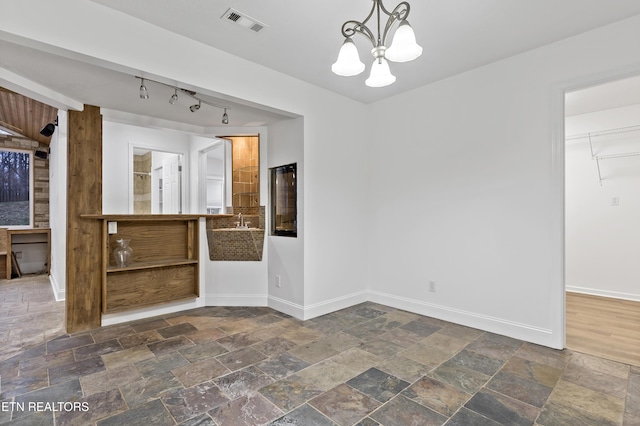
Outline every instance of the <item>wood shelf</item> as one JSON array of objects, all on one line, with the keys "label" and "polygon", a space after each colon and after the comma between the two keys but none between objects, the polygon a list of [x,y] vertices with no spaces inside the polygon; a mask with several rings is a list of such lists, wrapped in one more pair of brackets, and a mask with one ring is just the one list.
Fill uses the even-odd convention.
[{"label": "wood shelf", "polygon": [[199,260],[191,259],[178,259],[174,260],[169,260],[157,262],[139,262],[123,267],[109,266],[107,269],[107,273],[111,273],[124,272],[135,270],[151,269],[167,267],[173,266],[188,265],[197,264]]},{"label": "wood shelf", "polygon": [[[199,297],[199,220],[202,215],[83,215],[83,217],[100,220],[102,224],[102,244],[103,248],[102,263],[102,313],[107,314]],[[113,257],[113,250],[118,246],[117,239],[129,239],[132,250],[132,263],[124,267],[118,267]],[[113,234],[108,233],[109,222],[117,222],[117,233]]]}]

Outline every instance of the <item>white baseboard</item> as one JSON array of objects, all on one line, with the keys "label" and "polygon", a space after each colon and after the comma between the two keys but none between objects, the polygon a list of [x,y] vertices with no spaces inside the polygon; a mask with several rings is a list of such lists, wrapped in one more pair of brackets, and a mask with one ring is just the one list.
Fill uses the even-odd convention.
[{"label": "white baseboard", "polygon": [[[489,316],[433,304],[417,300],[375,291],[362,291],[311,305],[305,306],[273,296],[267,296],[267,306],[300,320],[307,320],[369,301],[458,324],[558,349],[558,336],[553,335],[551,330]],[[250,306],[249,302],[253,296],[231,295],[207,298],[207,306]],[[210,301],[215,300],[215,305]],[[265,306],[256,304],[253,306]]]},{"label": "white baseboard", "polygon": [[188,301],[168,303],[159,307],[141,308],[121,313],[105,314],[102,317],[102,326],[107,326],[142,319],[193,309],[204,306],[203,301],[197,299]]},{"label": "white baseboard", "polygon": [[304,306],[273,296],[268,296],[268,307],[269,307],[280,312],[291,316],[297,319],[304,320]]},{"label": "white baseboard", "polygon": [[305,306],[276,297],[263,294],[227,294],[202,297],[195,301],[171,304],[158,308],[141,309],[125,313],[104,315],[102,319],[102,326],[111,325],[144,318],[187,310],[203,306],[267,306],[301,320],[307,320],[369,301],[458,324],[475,328],[554,348],[557,344],[558,338],[554,336],[552,330],[505,320],[498,318],[465,311],[390,294],[374,291],[362,291],[321,302],[316,304]]},{"label": "white baseboard", "polygon": [[443,306],[375,291],[369,291],[369,301],[404,310],[426,316],[506,336],[550,347],[557,347],[556,339],[551,330],[505,320],[493,317],[455,309]]},{"label": "white baseboard", "polygon": [[273,296],[269,296],[268,301],[268,306],[278,311],[292,316],[301,320],[307,320],[343,309],[368,301],[368,292],[364,291],[321,302],[313,305],[304,306],[282,299]]},{"label": "white baseboard", "polygon": [[585,287],[575,286],[566,286],[566,291],[571,292],[606,297],[626,300],[635,301],[640,301],[640,294],[625,293]]},{"label": "white baseboard", "polygon": [[365,302],[369,300],[368,291],[364,291],[362,292],[354,293],[337,298],[332,299],[304,307],[304,320],[310,319],[343,309]]},{"label": "white baseboard", "polygon": [[52,289],[54,297],[57,302],[64,301],[66,300],[66,292],[65,288],[60,288],[60,286],[54,275],[49,275],[49,279]]}]

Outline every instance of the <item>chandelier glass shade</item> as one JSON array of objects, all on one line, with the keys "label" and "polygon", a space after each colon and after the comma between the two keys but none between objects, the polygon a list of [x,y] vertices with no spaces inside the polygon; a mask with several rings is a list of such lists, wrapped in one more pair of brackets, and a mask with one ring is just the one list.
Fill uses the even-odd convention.
[{"label": "chandelier glass shade", "polygon": [[[360,60],[357,48],[352,39],[353,35],[360,34],[366,37],[371,43],[373,47],[371,53],[375,59],[371,68],[370,75],[365,84],[371,87],[382,87],[392,84],[397,79],[391,73],[387,60],[394,62],[407,62],[418,58],[422,53],[422,48],[417,44],[414,32],[407,19],[410,9],[409,3],[402,1],[390,12],[384,6],[381,0],[373,0],[373,6],[367,17],[362,21],[349,20],[342,25],[342,32],[345,40],[339,52],[337,60],[331,68],[335,74],[343,76],[355,76],[364,71],[365,66]],[[377,33],[375,36],[367,24],[375,14]],[[397,22],[399,27],[395,31],[391,45],[387,47],[387,37]],[[387,16],[387,21],[381,32],[381,13]]]},{"label": "chandelier glass shade", "polygon": [[391,84],[396,81],[396,77],[391,74],[389,66],[387,61],[383,57],[378,59],[374,59],[371,69],[369,78],[365,82],[366,85],[370,87],[383,87]]},{"label": "chandelier glass shade", "polygon": [[351,38],[347,36],[339,52],[337,61],[332,66],[332,71],[336,74],[342,76],[352,76],[360,74],[365,68],[365,64],[361,62],[357,49]]},{"label": "chandelier glass shade", "polygon": [[385,55],[386,59],[395,62],[406,62],[411,61],[421,56],[423,48],[417,44],[414,32],[412,28],[406,20],[403,20],[394,34],[394,37],[391,46],[386,50]]}]

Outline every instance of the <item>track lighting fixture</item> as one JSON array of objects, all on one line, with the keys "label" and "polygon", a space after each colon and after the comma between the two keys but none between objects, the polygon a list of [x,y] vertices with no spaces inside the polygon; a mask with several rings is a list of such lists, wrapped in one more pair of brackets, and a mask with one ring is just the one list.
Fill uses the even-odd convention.
[{"label": "track lighting fixture", "polygon": [[149,97],[147,89],[145,85],[144,84],[144,78],[142,78],[141,81],[141,85],[139,90],[139,94],[141,99],[148,99]]},{"label": "track lighting fixture", "polygon": [[201,101],[199,101],[198,104],[193,104],[195,105],[190,106],[190,110],[191,112],[195,112],[199,110],[201,107]]},{"label": "track lighting fixture", "polygon": [[169,101],[169,103],[173,105],[177,103],[178,99],[177,90],[177,88],[175,88],[175,92],[174,93],[171,97]]},{"label": "track lighting fixture", "polygon": [[209,102],[203,99],[195,92],[191,90],[180,88],[180,87],[149,79],[136,76],[134,77],[141,80],[141,85],[139,90],[141,99],[148,99],[149,97],[147,89],[145,86],[145,80],[169,87],[174,89],[174,94],[170,97],[169,102],[170,104],[175,105],[178,100],[178,90],[180,90],[181,94],[185,94],[198,101],[198,103],[190,106],[189,109],[191,112],[195,112],[201,109],[202,104],[206,104],[213,107],[219,108],[224,110],[222,117],[222,124],[229,124],[229,119],[227,110],[231,108]]}]

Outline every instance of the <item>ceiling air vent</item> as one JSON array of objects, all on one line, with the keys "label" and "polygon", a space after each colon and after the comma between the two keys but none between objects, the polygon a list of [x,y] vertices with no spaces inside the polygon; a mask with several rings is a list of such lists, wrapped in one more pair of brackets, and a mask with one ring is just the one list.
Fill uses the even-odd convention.
[{"label": "ceiling air vent", "polygon": [[234,23],[240,26],[253,32],[257,33],[267,27],[267,25],[247,15],[232,8],[229,8],[221,17],[221,19]]}]

